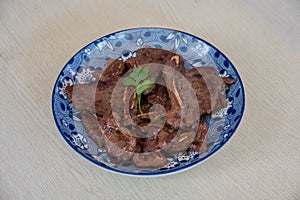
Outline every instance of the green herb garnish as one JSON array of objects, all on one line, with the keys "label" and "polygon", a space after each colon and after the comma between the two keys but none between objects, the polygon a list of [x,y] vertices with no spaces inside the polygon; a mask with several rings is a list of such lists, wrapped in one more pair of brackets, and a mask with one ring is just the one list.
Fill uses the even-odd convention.
[{"label": "green herb garnish", "polygon": [[148,76],[148,68],[144,68],[138,67],[139,68],[135,68],[129,75],[129,76],[124,78],[123,81],[123,85],[128,86],[133,86],[135,87],[138,99],[138,104],[139,112],[142,113],[143,113],[141,107],[141,94],[146,90],[151,87],[154,83],[154,79],[152,78],[147,78]]}]

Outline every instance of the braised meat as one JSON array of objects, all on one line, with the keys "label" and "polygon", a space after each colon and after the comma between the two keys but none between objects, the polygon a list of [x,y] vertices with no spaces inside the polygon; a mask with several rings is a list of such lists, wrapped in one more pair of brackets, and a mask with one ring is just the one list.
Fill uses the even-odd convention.
[{"label": "braised meat", "polygon": [[[218,75],[215,67],[198,67],[200,68],[195,68],[188,70],[186,70],[185,75],[187,79],[191,82],[192,86],[196,92],[197,97],[201,115],[209,114],[222,108],[226,107],[227,102],[225,97],[223,93],[226,87],[226,83],[230,84],[234,83],[234,79],[227,78],[223,79]],[[222,81],[225,80],[226,82]]]},{"label": "braised meat", "polygon": [[207,132],[208,134],[207,126],[205,122],[200,122],[199,125],[196,135],[190,147],[190,149],[198,152],[205,152],[207,148],[207,144],[206,146],[207,140]]},{"label": "braised meat", "polygon": [[110,101],[113,90],[116,84],[122,75],[126,72],[126,68],[124,64],[125,63],[120,60],[115,60],[107,67],[106,67],[99,80],[96,92],[95,102],[95,106],[96,112],[98,117],[102,118],[103,117],[111,117],[112,112],[111,105]]},{"label": "braised meat", "polygon": [[179,152],[182,152],[188,149],[192,143],[195,139],[195,129],[190,128],[190,131],[189,129],[185,130],[181,130],[171,141],[164,149],[164,152],[171,154]]},{"label": "braised meat", "polygon": [[[138,167],[162,167],[167,163],[166,154],[173,154],[189,149],[204,153],[207,149],[207,135],[208,129],[206,123],[199,119],[228,105],[224,94],[226,88],[235,83],[236,79],[227,77],[220,77],[215,67],[202,67],[185,70],[182,56],[166,50],[151,48],[143,48],[136,51],[136,57],[130,58],[124,62],[120,60],[113,60],[102,73],[96,71],[97,81],[87,84],[80,84],[66,87],[67,99],[72,102],[75,109],[81,111],[82,121],[90,138],[94,140],[99,147],[106,147],[111,162],[117,163],[131,160]],[[149,76],[155,80],[153,85],[142,92],[140,99],[140,111],[138,105],[138,97],[134,86],[124,86],[121,80],[138,67],[148,67]]]},{"label": "braised meat", "polygon": [[81,119],[87,133],[90,138],[97,144],[99,148],[101,148],[105,147],[105,142],[103,134],[101,133],[99,124],[96,117],[92,114],[90,112],[82,111],[81,114]]},{"label": "braised meat", "polygon": [[161,154],[162,153],[156,152],[149,152],[151,153],[135,154],[133,157],[133,162],[134,162],[136,166],[141,167],[155,168],[160,167],[166,165],[167,161],[166,157]]},{"label": "braised meat", "polygon": [[95,113],[95,108],[94,104],[95,100],[95,94],[97,87],[97,82],[92,82],[88,84],[80,84],[69,86],[66,87],[66,94],[67,98],[73,105],[76,110],[85,111],[89,112],[90,113]]},{"label": "braised meat", "polygon": [[128,67],[131,68],[141,65],[151,63],[160,64],[164,64],[169,66],[174,67],[174,69],[180,72],[184,72],[184,64],[182,56],[176,54],[172,52],[160,49],[150,48],[141,48],[136,51],[136,57],[131,58],[129,59],[125,62]]}]

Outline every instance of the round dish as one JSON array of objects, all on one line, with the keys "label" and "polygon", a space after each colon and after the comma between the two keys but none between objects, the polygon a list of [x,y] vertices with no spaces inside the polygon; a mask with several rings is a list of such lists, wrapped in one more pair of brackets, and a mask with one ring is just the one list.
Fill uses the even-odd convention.
[{"label": "round dish", "polygon": [[[100,167],[110,171],[133,176],[157,176],[176,173],[187,169],[197,165],[211,156],[221,148],[232,136],[236,130],[242,118],[245,104],[245,98],[243,85],[240,77],[236,69],[225,55],[216,48],[207,42],[193,35],[180,31],[164,28],[135,28],[116,32],[100,38],[87,45],[72,57],[59,74],[53,89],[52,102],[52,109],[54,118],[57,126],[61,134],[68,144],[78,153],[88,160]],[[238,81],[225,92],[229,103],[227,108],[220,111],[210,116],[208,131],[208,152],[200,154],[196,152],[188,151],[176,154],[168,158],[168,163],[164,167],[157,169],[146,169],[138,168],[134,165],[122,164],[114,164],[109,161],[105,149],[99,149],[93,140],[88,137],[81,122],[80,116],[80,112],[75,110],[70,102],[66,99],[65,89],[67,85],[82,83],[90,83],[93,79],[92,72],[96,70],[103,70],[107,65],[107,60],[120,58],[126,59],[132,56],[137,49],[149,46],[166,50],[171,50],[180,55],[193,67],[210,66],[216,66],[221,77],[233,77]]]}]

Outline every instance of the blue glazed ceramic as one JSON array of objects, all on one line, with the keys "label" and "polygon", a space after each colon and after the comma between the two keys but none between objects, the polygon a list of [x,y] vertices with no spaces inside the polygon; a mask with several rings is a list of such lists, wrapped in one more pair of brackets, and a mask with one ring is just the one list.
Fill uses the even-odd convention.
[{"label": "blue glazed ceramic", "polygon": [[[82,49],[72,57],[59,74],[53,89],[52,104],[53,115],[57,126],[61,134],[68,144],[78,153],[96,165],[108,170],[122,174],[137,176],[156,176],[176,173],[192,167],[204,161],[215,153],[229,140],[236,130],[242,118],[245,104],[245,96],[242,82],[235,68],[225,55],[216,48],[207,42],[197,37],[187,33],[175,30],[163,28],[135,28],[133,29],[123,30],[100,38],[89,44]],[[147,46],[168,50],[172,50],[183,56],[184,60],[188,63],[187,68],[191,67],[216,66],[221,77],[233,77],[238,80],[226,91],[229,104],[228,107],[209,117],[208,144],[208,152],[201,154],[195,152],[189,151],[182,153],[175,154],[169,157],[167,165],[159,169],[148,169],[138,168],[134,165],[127,163],[117,165],[110,162],[107,156],[105,149],[100,149],[87,135],[81,121],[80,112],[74,109],[71,103],[66,99],[65,88],[67,85],[87,83],[95,80],[92,74],[94,70],[102,70],[106,67],[108,59],[121,59],[125,60],[134,55],[134,52],[138,49]]]}]

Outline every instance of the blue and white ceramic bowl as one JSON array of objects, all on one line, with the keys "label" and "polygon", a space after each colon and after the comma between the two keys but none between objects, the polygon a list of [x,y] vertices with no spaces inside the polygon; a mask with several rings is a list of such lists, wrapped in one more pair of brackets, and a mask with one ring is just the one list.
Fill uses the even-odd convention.
[{"label": "blue and white ceramic bowl", "polygon": [[[82,49],[72,57],[59,74],[53,89],[52,104],[53,113],[56,124],[61,134],[68,144],[77,152],[88,160],[104,169],[122,174],[137,176],[156,176],[176,173],[192,167],[204,161],[215,153],[229,140],[236,130],[242,118],[245,104],[245,97],[242,82],[235,68],[225,55],[216,48],[207,42],[197,37],[187,33],[175,30],[163,28],[135,28],[116,32],[100,38],[89,44]],[[94,78],[91,73],[96,70],[103,70],[106,66],[108,59],[121,59],[125,60],[133,55],[136,50],[148,46],[168,50],[172,50],[181,55],[189,63],[188,67],[216,66],[219,71],[220,76],[233,77],[238,81],[226,91],[229,106],[218,113],[211,116],[208,120],[209,125],[208,136],[208,152],[201,154],[189,151],[183,153],[175,154],[169,157],[167,165],[159,169],[144,169],[138,168],[131,164],[127,163],[116,165],[109,162],[105,149],[99,149],[95,143],[87,135],[81,121],[80,112],[74,109],[71,103],[66,99],[65,88],[68,85],[92,82]]]}]

